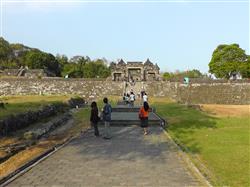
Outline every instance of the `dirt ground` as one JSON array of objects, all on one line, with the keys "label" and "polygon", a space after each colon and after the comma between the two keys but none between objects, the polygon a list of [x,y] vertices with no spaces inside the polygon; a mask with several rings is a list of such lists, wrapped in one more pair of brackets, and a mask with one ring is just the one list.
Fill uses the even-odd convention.
[{"label": "dirt ground", "polygon": [[210,113],[210,114],[223,117],[227,116],[228,117],[236,117],[249,116],[250,118],[250,105],[225,105],[207,104],[203,104],[205,105],[201,105],[201,109],[206,112]]}]

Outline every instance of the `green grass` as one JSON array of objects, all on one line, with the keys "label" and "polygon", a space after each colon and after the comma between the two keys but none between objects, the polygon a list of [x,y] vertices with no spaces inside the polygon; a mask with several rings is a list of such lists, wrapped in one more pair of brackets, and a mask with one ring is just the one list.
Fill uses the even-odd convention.
[{"label": "green grass", "polygon": [[74,119],[75,119],[77,123],[83,123],[81,124],[86,123],[90,122],[89,121],[90,115],[90,108],[81,108],[75,113],[74,114]]},{"label": "green grass", "polygon": [[154,107],[155,105],[159,114],[168,120],[169,124],[168,131],[173,139],[181,146],[184,151],[188,153],[193,162],[210,181],[214,186],[250,186],[250,138],[250,120],[248,116],[243,117],[218,118],[210,116],[204,112],[197,111],[175,103],[154,102]]},{"label": "green grass", "polygon": [[79,108],[76,113],[73,114],[74,120],[75,120],[74,127],[72,128],[70,133],[72,134],[76,134],[80,132],[81,130],[84,131],[84,129],[88,128],[89,126],[90,128],[90,121],[89,123],[90,113],[90,108]]},{"label": "green grass", "polygon": [[5,108],[0,108],[0,119],[2,119],[6,117],[11,115],[25,112],[31,110],[37,110],[41,107],[51,103],[65,102],[71,97],[67,96],[41,96],[35,95],[37,96],[14,96],[0,97],[0,102],[8,103],[6,105],[5,103]]},{"label": "green grass", "polygon": [[[116,106],[118,101],[123,99],[122,98],[121,96],[111,96],[109,97],[108,98],[109,104],[113,107],[115,107]],[[101,111],[104,106],[103,99],[99,99],[96,101],[98,106],[99,111]]]}]

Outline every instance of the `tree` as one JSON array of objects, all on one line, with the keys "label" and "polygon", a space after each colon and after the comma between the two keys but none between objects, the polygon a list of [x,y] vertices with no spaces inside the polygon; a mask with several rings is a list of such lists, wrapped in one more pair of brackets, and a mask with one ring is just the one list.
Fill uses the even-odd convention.
[{"label": "tree", "polygon": [[57,54],[55,58],[56,58],[57,61],[61,66],[62,67],[67,64],[68,64],[68,57],[65,55],[61,55]]},{"label": "tree", "polygon": [[164,72],[163,75],[163,79],[166,80],[170,80],[171,79],[173,74],[169,72]]},{"label": "tree", "polygon": [[[7,66],[8,68],[8,64],[11,59],[13,55],[13,52],[11,48],[9,43],[5,40],[3,39],[5,38],[0,37],[0,67],[4,67],[3,68]],[[12,64],[11,66],[13,66]]]},{"label": "tree", "polygon": [[199,70],[194,69],[183,73],[185,77],[194,78],[200,78],[204,76]]},{"label": "tree", "polygon": [[164,72],[163,75],[164,80],[170,80],[172,79],[177,80],[181,80],[185,77],[194,78],[201,78],[205,76],[198,70],[194,69],[193,70],[183,71],[182,72],[178,70],[175,72],[174,73],[170,72]]},{"label": "tree", "polygon": [[42,52],[38,50],[31,50],[30,52],[29,50],[25,56],[25,65],[26,65],[31,69],[46,69],[58,76],[60,75],[60,71],[59,64],[56,59],[52,54]]},{"label": "tree", "polygon": [[249,62],[244,50],[240,48],[238,44],[233,44],[229,45],[219,45],[214,51],[212,55],[212,58],[209,64],[209,72],[214,74],[217,78],[224,78],[229,79],[233,74],[240,73],[246,75],[249,73],[245,73],[248,71],[247,68],[249,66]]},{"label": "tree", "polygon": [[240,71],[241,74],[243,78],[250,78],[250,56],[248,56],[247,62],[241,64]]},{"label": "tree", "polygon": [[75,74],[72,73],[75,71],[76,71],[76,64],[74,63],[67,63],[69,64],[65,64],[62,68],[61,75],[64,76],[69,75],[69,77],[75,78],[75,76],[70,76]]},{"label": "tree", "polygon": [[93,61],[87,56],[75,56],[70,59],[70,61],[66,55],[60,55],[58,54],[55,58],[52,54],[43,52],[38,49],[28,47],[22,44],[9,44],[7,41],[0,37],[0,69],[11,68],[19,68],[22,66],[27,66],[31,69],[42,69],[47,70],[57,76],[63,76],[68,75],[73,78],[105,78],[111,75],[110,69],[108,66],[108,62],[105,58],[94,60]]}]

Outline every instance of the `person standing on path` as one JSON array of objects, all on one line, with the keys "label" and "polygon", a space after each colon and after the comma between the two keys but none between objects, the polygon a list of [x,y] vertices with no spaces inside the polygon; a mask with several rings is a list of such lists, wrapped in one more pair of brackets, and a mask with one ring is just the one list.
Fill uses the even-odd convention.
[{"label": "person standing on path", "polygon": [[131,92],[130,97],[130,103],[131,107],[134,107],[135,96],[133,92]]},{"label": "person standing on path", "polygon": [[94,133],[97,138],[99,136],[98,123],[99,119],[100,119],[98,115],[98,109],[97,104],[95,101],[91,103],[91,113],[90,118],[91,126],[95,127],[94,128]]},{"label": "person standing on path", "polygon": [[144,135],[147,135],[148,133],[148,120],[149,110],[149,106],[147,102],[144,102],[142,107],[140,108],[139,113],[139,117],[141,121],[141,127],[142,127],[144,131]]},{"label": "person standing on path", "polygon": [[103,100],[103,101],[105,105],[103,108],[103,118],[105,127],[104,130],[104,139],[109,139],[111,138],[110,125],[111,118],[112,108],[110,104],[108,103],[108,99],[105,97]]},{"label": "person standing on path", "polygon": [[148,97],[146,93],[146,91],[143,96],[143,103],[146,102],[148,102]]}]

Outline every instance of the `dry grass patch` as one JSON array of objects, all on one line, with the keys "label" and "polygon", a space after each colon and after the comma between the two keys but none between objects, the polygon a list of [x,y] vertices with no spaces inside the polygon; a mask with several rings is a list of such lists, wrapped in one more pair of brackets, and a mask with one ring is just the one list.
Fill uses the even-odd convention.
[{"label": "dry grass patch", "polygon": [[1,147],[12,144],[17,143],[18,143],[18,139],[20,138],[16,137],[2,137],[0,140],[0,147]]},{"label": "dry grass patch", "polygon": [[205,105],[201,105],[203,111],[208,112],[210,114],[215,115],[219,117],[239,117],[250,116],[250,105],[226,105],[208,104],[203,104]]},{"label": "dry grass patch", "polygon": [[54,146],[59,143],[61,143],[66,139],[62,139],[58,140],[58,137],[57,139],[53,139],[45,140],[40,142],[36,145],[28,148],[26,150],[22,151],[17,154],[13,156],[5,162],[1,164],[0,165],[0,178],[4,177],[16,170],[18,168],[19,168],[31,160],[46,152],[48,150]]}]

